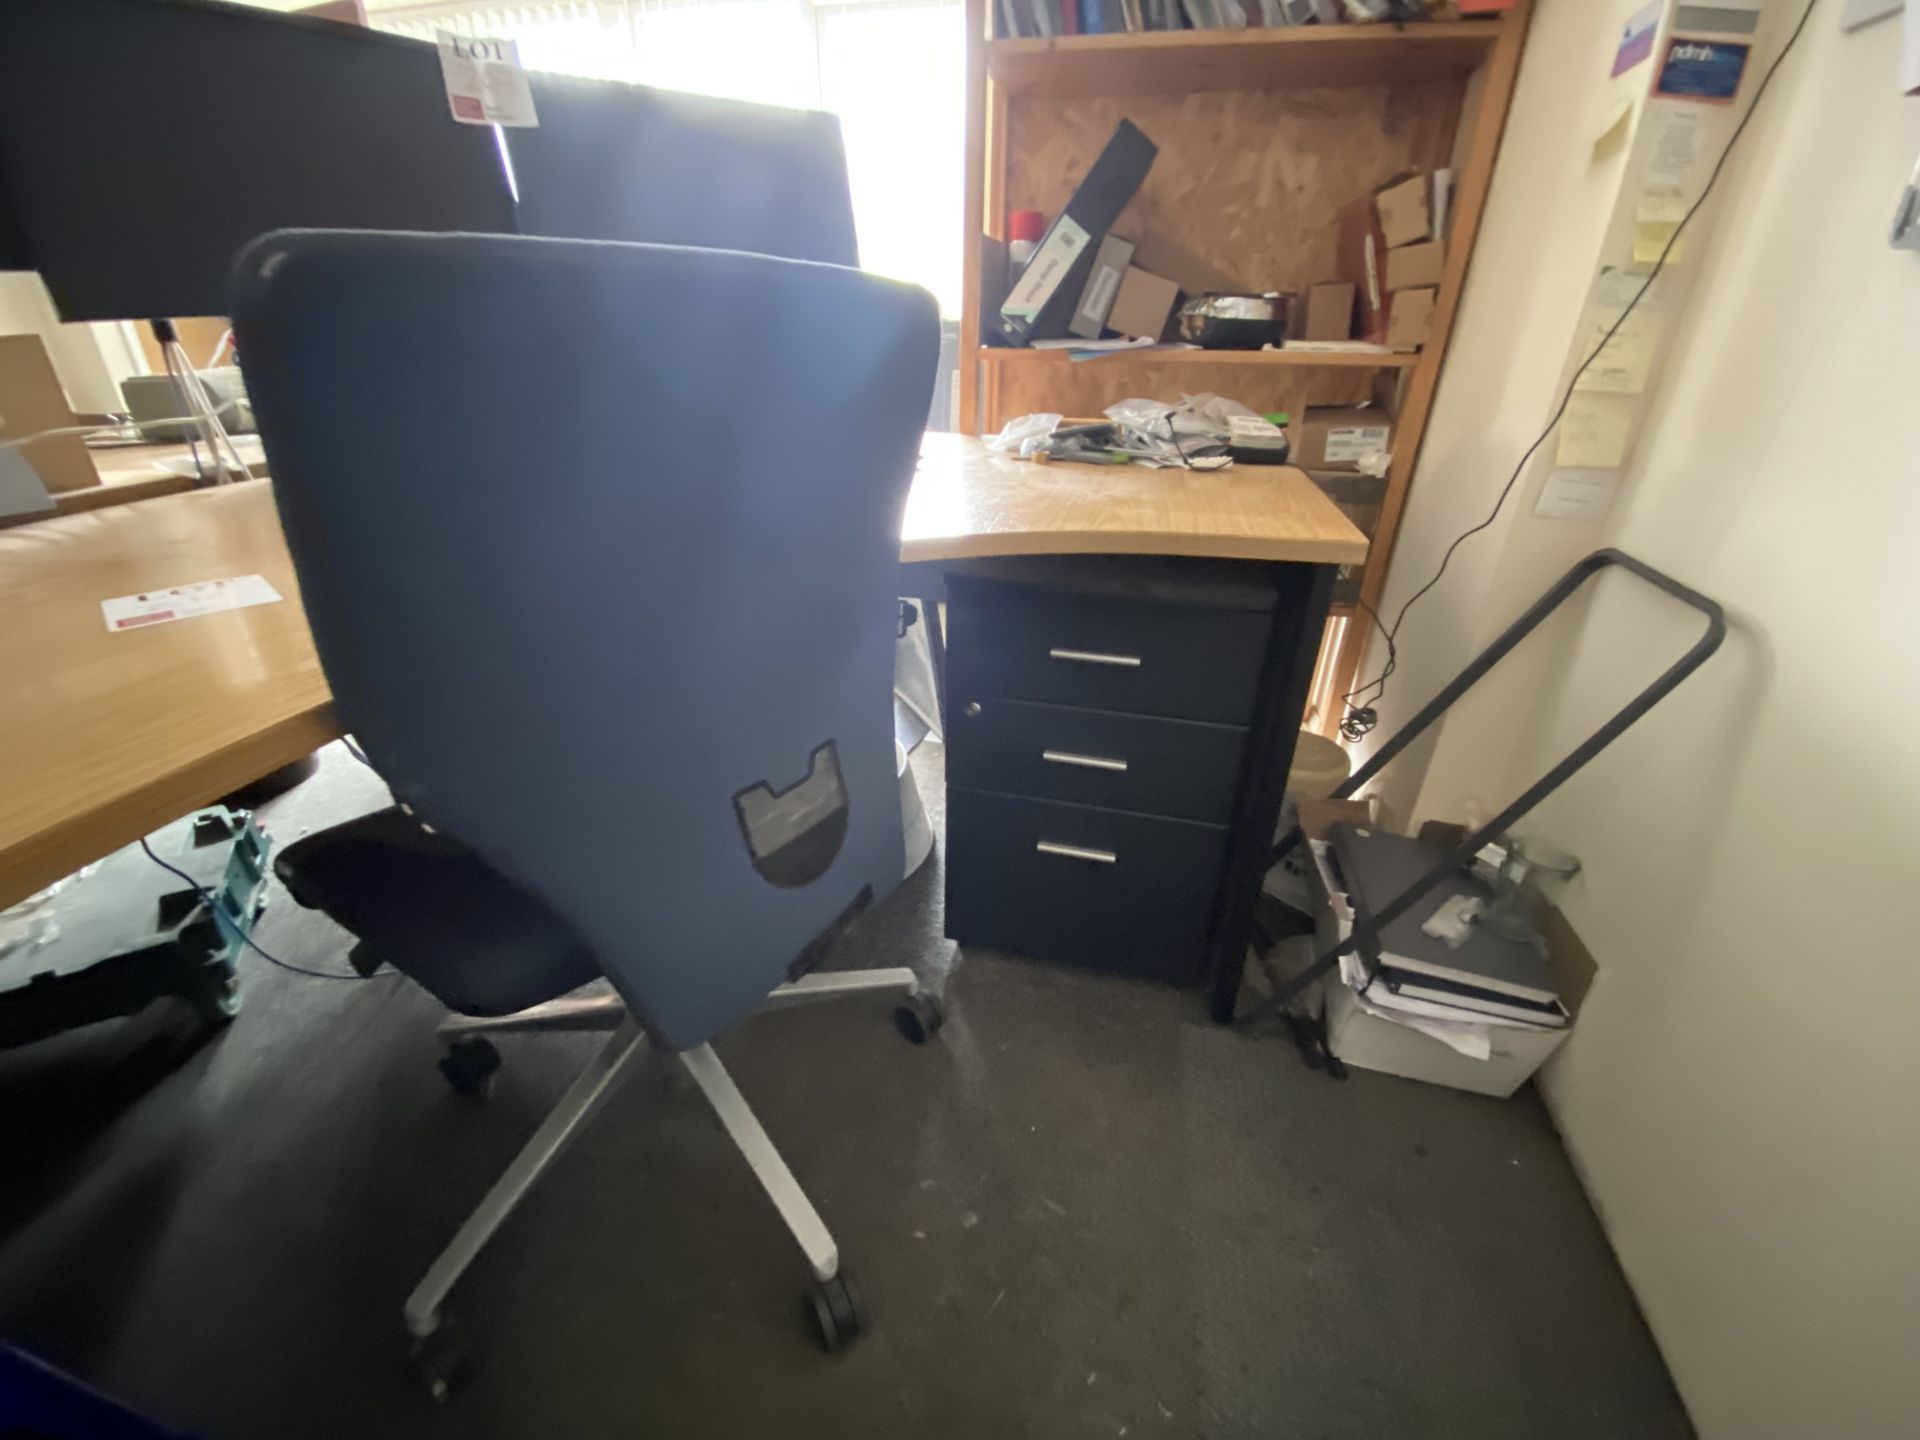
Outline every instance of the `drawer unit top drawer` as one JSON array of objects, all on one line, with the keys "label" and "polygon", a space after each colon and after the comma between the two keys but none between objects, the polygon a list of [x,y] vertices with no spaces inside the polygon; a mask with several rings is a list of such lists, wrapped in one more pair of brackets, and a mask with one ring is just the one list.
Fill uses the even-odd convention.
[{"label": "drawer unit top drawer", "polygon": [[1261,611],[1208,608],[1149,599],[1089,594],[956,576],[949,579],[948,632],[950,691],[955,697],[1019,699],[1145,715],[1245,725],[1253,711],[1272,615]]},{"label": "drawer unit top drawer", "polygon": [[1227,833],[1219,827],[973,791],[955,786],[948,793],[946,928],[953,939],[1041,959],[1057,960],[1180,982],[1196,981],[1201,976]]},{"label": "drawer unit top drawer", "polygon": [[948,738],[948,777],[953,784],[963,787],[1223,825],[1230,820],[1247,733],[1243,728],[1022,701],[981,698],[957,690],[952,694]]}]

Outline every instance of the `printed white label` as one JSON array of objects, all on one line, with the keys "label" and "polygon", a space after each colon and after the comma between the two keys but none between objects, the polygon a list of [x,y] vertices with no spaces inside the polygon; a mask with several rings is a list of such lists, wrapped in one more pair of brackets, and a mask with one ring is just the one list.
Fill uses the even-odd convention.
[{"label": "printed white label", "polygon": [[1324,460],[1330,463],[1357,463],[1370,455],[1386,450],[1390,436],[1390,425],[1368,425],[1335,427],[1328,430],[1324,451]]},{"label": "printed white label", "polygon": [[217,579],[100,601],[107,630],[111,631],[127,630],[280,601],[283,597],[259,574]]},{"label": "printed white label", "polygon": [[453,119],[466,124],[494,124],[518,128],[536,128],[538,121],[527,78],[514,40],[466,36],[439,29],[436,34],[444,82]]},{"label": "printed white label", "polygon": [[1091,239],[1089,232],[1064,214],[1055,223],[999,311],[1003,317],[1030,322],[1036,319]]},{"label": "printed white label", "polygon": [[1112,266],[1103,266],[1098,268],[1083,297],[1078,317],[1090,323],[1103,324],[1111,308],[1121,277],[1121,270]]},{"label": "printed white label", "polygon": [[1556,470],[1552,472],[1543,487],[1534,508],[1534,515],[1550,518],[1588,518],[1602,515],[1610,508],[1618,483],[1618,471],[1600,471]]}]

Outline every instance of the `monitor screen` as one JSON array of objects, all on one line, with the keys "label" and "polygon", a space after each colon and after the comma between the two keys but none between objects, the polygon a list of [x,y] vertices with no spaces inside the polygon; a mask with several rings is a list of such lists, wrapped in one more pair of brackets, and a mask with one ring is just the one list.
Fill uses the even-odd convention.
[{"label": "monitor screen", "polygon": [[851,266],[859,263],[839,121],[829,114],[761,106],[629,85],[535,73],[530,78],[540,125],[506,132],[523,234],[730,249]]},{"label": "monitor screen", "polygon": [[227,273],[237,250],[260,233],[286,226],[512,233],[513,212],[493,129],[452,120],[434,46],[328,21],[280,16],[208,0],[0,0],[0,172],[10,183],[17,234],[68,321],[224,314]]}]

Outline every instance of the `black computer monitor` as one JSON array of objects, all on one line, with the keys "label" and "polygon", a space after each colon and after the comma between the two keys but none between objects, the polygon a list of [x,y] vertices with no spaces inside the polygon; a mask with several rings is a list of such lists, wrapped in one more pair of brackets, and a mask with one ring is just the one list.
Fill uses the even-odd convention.
[{"label": "black computer monitor", "polygon": [[660,243],[746,251],[851,266],[859,263],[845,157],[838,121],[833,115],[734,102],[644,87],[535,73],[530,79],[539,126],[505,132],[519,200],[521,234]]},{"label": "black computer monitor", "polygon": [[236,251],[262,232],[288,226],[512,233],[513,212],[493,130],[452,120],[434,46],[329,21],[281,16],[209,0],[0,0],[0,170],[11,188],[18,235],[67,320],[99,320],[225,313],[227,274]]}]

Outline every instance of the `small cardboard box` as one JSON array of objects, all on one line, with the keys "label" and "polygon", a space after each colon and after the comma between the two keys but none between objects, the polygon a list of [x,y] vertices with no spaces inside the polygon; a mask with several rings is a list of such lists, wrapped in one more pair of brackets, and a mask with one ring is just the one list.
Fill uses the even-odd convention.
[{"label": "small cardboard box", "polygon": [[1418,287],[1436,286],[1441,282],[1444,254],[1444,243],[1438,240],[1428,240],[1388,250],[1386,260],[1386,289],[1391,292]]},{"label": "small cardboard box", "polygon": [[1126,271],[1107,317],[1107,327],[1120,334],[1159,341],[1167,329],[1180,295],[1180,287],[1173,281],[1148,272],[1132,265]]},{"label": "small cardboard box", "polygon": [[1292,463],[1306,469],[1354,470],[1368,455],[1391,449],[1393,420],[1386,410],[1372,406],[1338,407],[1309,407],[1291,429]]},{"label": "small cardboard box", "polygon": [[1381,231],[1388,247],[1401,247],[1434,238],[1431,174],[1422,172],[1393,183],[1377,192],[1373,200]]},{"label": "small cardboard box", "polygon": [[1131,262],[1151,274],[1172,280],[1188,296],[1247,293],[1249,286],[1192,252],[1157,234],[1145,233],[1138,239]]},{"label": "small cardboard box", "polygon": [[1387,305],[1383,343],[1393,349],[1419,349],[1428,339],[1438,291],[1433,288],[1418,288],[1391,292]]},{"label": "small cardboard box", "polygon": [[[1432,1036],[1367,1011],[1353,991],[1333,977],[1326,982],[1328,1043],[1332,1052],[1349,1065],[1500,1098],[1511,1096],[1567,1040],[1598,971],[1592,956],[1558,909],[1548,909],[1541,927],[1556,988],[1572,1019],[1564,1030],[1539,1030],[1493,1025],[1488,1030],[1492,1053],[1485,1061],[1463,1055]],[[1300,805],[1301,828],[1312,839],[1324,839],[1330,826],[1339,822],[1366,823],[1364,806],[1356,816],[1352,802],[1304,800]],[[1323,893],[1316,909],[1317,947],[1331,944],[1338,925]],[[1459,826],[1422,826],[1421,838],[1456,845],[1463,834]]]},{"label": "small cardboard box", "polygon": [[1352,338],[1354,326],[1354,312],[1358,288],[1352,281],[1338,281],[1313,285],[1308,292],[1302,338],[1309,341],[1346,341]]}]

